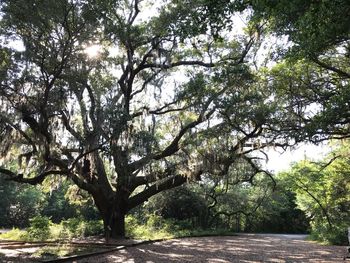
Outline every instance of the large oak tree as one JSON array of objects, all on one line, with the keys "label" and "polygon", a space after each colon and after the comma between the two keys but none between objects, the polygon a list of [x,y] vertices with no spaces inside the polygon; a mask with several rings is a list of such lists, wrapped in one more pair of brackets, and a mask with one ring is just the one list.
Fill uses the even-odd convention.
[{"label": "large oak tree", "polygon": [[[65,177],[91,195],[103,219],[106,235],[111,237],[124,236],[124,218],[126,213],[155,194],[209,174],[227,174],[237,159],[244,158],[254,169],[255,173],[262,172],[256,165],[249,152],[269,144],[275,139],[274,130],[276,105],[271,99],[269,91],[260,89],[249,69],[249,53],[257,39],[258,34],[251,32],[239,37],[234,35],[233,11],[230,1],[159,1],[63,0],[48,1],[40,0],[1,0],[0,91],[0,140],[1,158],[0,173],[7,178],[20,183],[39,184],[51,177]],[[265,133],[264,143],[252,140]]]}]

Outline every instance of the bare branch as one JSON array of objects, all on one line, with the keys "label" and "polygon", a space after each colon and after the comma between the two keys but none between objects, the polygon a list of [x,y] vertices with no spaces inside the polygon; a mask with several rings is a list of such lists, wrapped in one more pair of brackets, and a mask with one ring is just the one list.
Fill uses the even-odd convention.
[{"label": "bare branch", "polygon": [[143,158],[130,164],[129,166],[131,171],[134,171],[139,169],[148,163],[149,161],[154,160],[159,160],[169,156],[175,153],[179,150],[179,143],[182,138],[188,131],[204,121],[210,117],[215,111],[216,110],[213,110],[206,114],[207,115],[202,114],[194,121],[188,124],[180,130],[178,134],[166,148],[162,151],[158,153],[154,153]]},{"label": "bare branch", "polygon": [[37,152],[37,148],[34,142],[27,133],[24,132],[19,126],[20,125],[15,124],[8,118],[4,116],[0,113],[0,119],[1,121],[6,123],[11,127],[18,131],[25,139],[28,143],[28,144],[32,146],[32,151],[33,153]]},{"label": "bare branch", "polygon": [[133,92],[130,96],[131,99],[136,95],[140,93],[145,90],[146,86],[162,71],[160,70],[158,70],[156,71],[144,81],[141,88]]}]

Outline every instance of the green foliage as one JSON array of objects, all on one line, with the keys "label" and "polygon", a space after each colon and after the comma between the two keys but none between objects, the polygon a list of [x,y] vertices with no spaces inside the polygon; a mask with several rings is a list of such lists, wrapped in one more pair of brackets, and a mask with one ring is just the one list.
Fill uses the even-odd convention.
[{"label": "green foliage", "polygon": [[162,9],[159,18],[154,20],[154,31],[158,33],[167,30],[171,33],[178,35],[181,39],[185,39],[189,37],[207,33],[208,32],[212,34],[215,38],[219,37],[221,31],[227,28],[232,28],[232,22],[231,18],[234,11],[232,7],[232,2],[229,0],[190,0],[182,0],[178,1],[172,1],[170,5],[166,8]]},{"label": "green foliage", "polygon": [[50,233],[50,226],[52,225],[52,221],[48,217],[42,216],[37,216],[30,219],[30,225],[27,231],[28,233],[28,237],[33,240],[46,240],[51,238]]},{"label": "green foliage", "polygon": [[178,237],[201,236],[231,235],[234,234],[226,229],[203,229],[199,227],[193,227],[188,221],[184,220],[165,219],[161,217],[154,214],[149,214],[145,223],[144,223],[137,219],[131,215],[127,216],[126,220],[126,224],[127,236],[137,239],[153,240],[156,239],[165,239]]},{"label": "green foliage", "polygon": [[280,1],[268,1],[253,0],[245,2],[249,2],[254,11],[254,19],[258,21],[262,19],[269,22],[270,29],[275,32],[281,35],[285,34],[289,36],[290,40],[297,44],[296,48],[305,55],[309,55],[313,53],[320,53],[332,46],[343,42],[349,40],[350,31],[349,26],[350,21],[347,14],[350,8],[349,1],[341,0],[336,1],[328,0],[317,2],[310,0],[302,0],[290,1],[286,0]]},{"label": "green foliage", "polygon": [[277,189],[270,195],[266,199],[256,211],[249,219],[247,230],[254,232],[277,233],[290,233],[294,234],[299,233],[303,234],[309,232],[309,220],[303,211],[297,208],[295,194],[292,192],[285,186],[283,181],[278,181]]},{"label": "green foliage", "polygon": [[[50,218],[54,223],[58,223],[63,220],[77,216],[79,212],[76,206],[71,204],[68,198],[66,198],[66,194],[68,187],[68,183],[62,183],[56,190],[51,191],[46,194],[46,205],[42,207],[42,211],[41,214]],[[53,182],[48,182],[51,183]]]},{"label": "green foliage", "polygon": [[130,215],[126,217],[126,236],[134,238],[143,239],[157,239],[170,238],[175,237],[173,233],[169,232],[169,229],[171,229],[169,222],[158,216],[154,215],[150,215],[146,223],[147,224],[143,224],[134,217]]},{"label": "green foliage", "polygon": [[5,233],[0,234],[0,241],[1,239],[8,240],[27,240],[28,238],[28,233],[27,231],[16,228],[13,228],[13,229]]},{"label": "green foliage", "polygon": [[41,241],[50,239],[53,240],[80,238],[90,236],[94,236],[103,234],[103,222],[100,220],[96,220],[86,221],[81,218],[73,218],[63,221],[59,224],[52,223],[48,217],[42,216],[36,216],[30,220],[30,226],[26,230],[22,230],[15,228],[5,233],[0,235],[0,239],[21,240],[37,240]]},{"label": "green foliage", "polygon": [[59,233],[60,238],[67,238],[84,237],[88,236],[99,235],[103,233],[103,223],[100,221],[94,220],[90,221],[86,221],[82,218],[70,218],[70,219],[62,221],[59,225],[61,226],[61,230]]},{"label": "green foliage", "polygon": [[349,136],[349,108],[347,103],[349,99],[349,83],[350,75],[349,60],[350,34],[348,13],[350,6],[349,1],[343,0],[334,1],[330,0],[318,1],[304,0],[289,1],[250,0],[246,1],[238,1],[243,9],[248,7],[252,8],[251,23],[258,25],[265,24],[265,33],[268,31],[272,37],[284,37],[284,40],[278,42],[277,54],[273,54],[276,64],[267,78],[268,82],[264,84],[270,88],[272,92],[278,94],[274,98],[280,106],[279,111],[280,119],[284,120],[278,130],[298,142],[307,140],[317,142],[333,137],[340,138]]},{"label": "green foliage", "polygon": [[[347,244],[347,229],[350,224],[350,188],[348,142],[343,145],[334,151],[330,156],[322,162],[317,162],[303,161],[294,165],[290,171],[286,172],[281,175],[284,179],[292,191],[296,194],[298,207],[306,213],[311,218],[311,233],[314,238],[321,241],[337,244]],[[331,161],[327,160],[332,157]]]},{"label": "green foliage", "polygon": [[[309,220],[301,210],[297,208],[295,194],[289,190],[285,181],[277,180],[277,187],[272,193],[269,185],[270,181],[258,176],[254,180],[254,185],[246,182],[241,184],[232,184],[236,180],[250,176],[249,167],[243,167],[247,170],[240,170],[239,177],[225,178],[229,185],[219,183],[212,185],[208,182],[206,185],[192,185],[171,190],[154,196],[140,209],[134,211],[134,217],[128,217],[128,233],[133,236],[146,236],[159,230],[164,231],[176,236],[196,234],[202,232],[215,232],[223,230],[227,232],[233,231],[238,232],[242,231],[249,232],[302,233],[307,233]],[[205,178],[207,182],[211,178]],[[168,224],[172,227],[167,229]]]},{"label": "green foliage", "polygon": [[[0,135],[1,175],[20,183],[43,184],[48,196],[41,195],[36,188],[4,188],[1,224],[10,224],[8,218],[17,225],[25,226],[29,215],[41,214],[47,217],[34,218],[29,229],[30,238],[43,238],[49,227],[48,217],[56,223],[64,219],[54,232],[69,237],[80,236],[101,231],[98,224],[89,227],[82,218],[97,219],[95,205],[108,227],[112,218],[123,218],[125,213],[148,200],[151,213],[144,215],[146,229],[136,228],[137,222],[129,220],[133,230],[169,233],[169,228],[186,229],[189,225],[244,230],[299,231],[288,218],[303,220],[303,216],[294,206],[294,195],[288,192],[271,193],[274,178],[257,164],[261,156],[255,152],[276,142],[284,146],[305,140],[320,141],[332,136],[349,137],[349,15],[349,3],[344,0],[305,1],[209,0],[143,1],[80,0],[70,1],[2,0],[0,6],[0,104]],[[337,194],[327,185],[334,183],[331,175],[341,176],[337,180],[347,183],[345,174],[326,170],[319,174],[314,172],[320,167],[296,167],[292,178],[303,177],[302,187],[306,186],[308,195],[295,190],[300,207],[314,216],[313,223],[318,225],[326,216],[329,226],[346,215],[347,200],[342,193],[346,187],[337,184]],[[255,75],[252,50],[261,42],[261,23],[267,21],[270,31],[280,35],[287,34],[292,42],[288,61],[278,64],[271,70],[263,69]],[[234,12],[252,7],[252,20],[246,31],[246,36],[237,37],[232,33]],[[149,199],[158,193],[191,181],[199,181],[201,176],[203,185],[194,194],[184,188]],[[87,46],[100,44],[100,53],[94,58],[87,54]],[[14,39],[24,44],[24,50],[18,51],[9,44]],[[121,228],[113,227],[112,237],[125,234]],[[149,7],[153,4],[160,8],[149,16]],[[50,175],[60,179],[47,180]],[[12,165],[17,158],[19,167]]]},{"label": "green foliage", "polygon": [[83,254],[91,253],[100,251],[100,249],[98,248],[86,247],[79,247],[63,244],[58,244],[55,246],[45,246],[41,248],[40,248],[35,252],[32,254],[33,256],[41,261],[50,261],[61,258],[66,257],[75,256]]},{"label": "green foliage", "polygon": [[343,125],[348,116],[348,110],[349,90],[350,86],[348,80],[341,78],[336,74],[305,59],[295,61],[284,61],[279,63],[268,72],[265,76],[269,81],[265,84],[275,92],[275,100],[280,102],[279,117],[285,121],[278,124],[281,132],[298,142],[308,140],[318,142],[327,138],[333,134],[337,137],[347,134],[349,128],[347,125]]},{"label": "green foliage", "polygon": [[96,220],[100,219],[100,215],[98,213],[96,206],[95,206],[91,197],[89,194],[83,191],[80,191],[79,187],[75,185],[69,185],[68,188],[63,187],[63,188],[58,189],[58,193],[61,197],[60,196],[61,199],[63,194],[64,196],[64,203],[68,202],[66,210],[68,208],[74,207],[75,211],[74,215],[76,216],[74,217],[83,217],[86,221],[92,220]]},{"label": "green foliage", "polygon": [[88,251],[85,251],[88,249],[79,248],[71,246],[63,245],[60,245],[56,246],[48,246],[41,248],[34,253],[33,254],[34,257],[40,258],[40,260],[53,260],[59,258],[66,257],[79,254],[82,253],[91,253],[91,249],[90,247]]},{"label": "green foliage", "polygon": [[31,186],[21,185],[11,182],[6,181],[3,177],[0,177],[0,226],[5,227],[25,227],[29,225],[29,218],[40,213],[42,208],[45,204],[45,196],[38,187]]},{"label": "green foliage", "polygon": [[[236,109],[224,112],[223,108],[230,104],[230,99],[217,110],[219,103],[232,96],[232,92],[239,88],[244,89],[252,79],[245,59],[254,42],[253,36],[245,36],[240,39],[232,34],[234,9],[231,0],[121,1],[88,1],[82,0],[49,2],[29,0],[2,0],[0,7],[1,62],[0,66],[1,84],[0,137],[6,137],[7,141],[0,140],[1,152],[12,160],[18,159],[27,161],[25,167],[14,168],[9,165],[1,165],[1,175],[18,182],[33,184],[47,184],[46,177],[68,178],[88,195],[92,195],[104,221],[119,211],[127,212],[159,192],[185,183],[186,153],[200,157],[191,143],[193,133],[206,130],[204,122],[212,120],[221,122],[220,126],[224,128]],[[49,197],[49,205],[42,211],[55,222],[80,215],[63,197],[64,190]],[[251,105],[263,97],[247,96],[242,99],[254,109],[254,114],[244,114],[244,127],[246,121],[261,126],[267,119],[264,113],[257,116],[258,109]],[[230,136],[233,129],[237,138],[248,137],[248,133],[233,124],[225,130],[215,127]],[[92,45],[100,45],[100,52],[95,58],[86,53]],[[217,136],[214,131],[198,137],[197,144]],[[23,50],[17,50],[9,44],[14,38],[23,45]],[[133,195],[134,189],[144,189],[143,194]],[[157,12],[149,12],[149,6],[157,8]],[[109,211],[112,206],[117,211]]]},{"label": "green foliage", "polygon": [[154,213],[160,216],[165,219],[175,219],[180,221],[183,220],[189,220],[193,219],[198,221],[200,217],[204,217],[206,213],[206,207],[205,200],[191,190],[187,187],[180,187],[173,190],[171,190],[161,193],[156,196],[152,197],[144,207],[150,213]]},{"label": "green foliage", "polygon": [[86,221],[82,218],[69,218],[71,219],[61,221],[59,224],[52,224],[50,228],[50,233],[51,239],[57,240],[58,239],[65,239],[80,238],[90,236],[94,236],[103,234],[103,222],[100,220],[96,220]]},{"label": "green foliage", "polygon": [[[67,192],[69,184],[65,181],[60,183],[55,187],[57,189],[51,189],[56,182],[47,181],[48,187],[46,187],[46,183],[42,187],[17,184],[13,182],[5,181],[3,177],[0,177],[0,227],[28,227],[30,223],[29,220],[34,215],[40,215],[48,217],[55,223],[59,223],[63,220],[75,217],[81,217],[85,220],[98,220],[99,216],[96,209],[92,203],[91,199],[80,196],[74,195],[74,191]],[[78,200],[83,200],[85,198],[85,202],[78,202]]]},{"label": "green foliage", "polygon": [[345,219],[344,222],[338,222],[338,223],[334,225],[332,229],[329,229],[329,228],[328,224],[324,221],[319,222],[315,222],[311,224],[312,230],[310,237],[311,239],[315,240],[329,244],[338,245],[348,245],[348,231],[349,223]]}]

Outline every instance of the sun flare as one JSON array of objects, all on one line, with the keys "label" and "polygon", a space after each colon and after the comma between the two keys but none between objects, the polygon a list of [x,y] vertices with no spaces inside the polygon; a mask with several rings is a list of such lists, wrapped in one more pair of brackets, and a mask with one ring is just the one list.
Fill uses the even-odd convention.
[{"label": "sun flare", "polygon": [[102,47],[101,46],[96,44],[96,45],[87,46],[84,51],[85,55],[86,53],[89,58],[96,58],[101,52]]}]

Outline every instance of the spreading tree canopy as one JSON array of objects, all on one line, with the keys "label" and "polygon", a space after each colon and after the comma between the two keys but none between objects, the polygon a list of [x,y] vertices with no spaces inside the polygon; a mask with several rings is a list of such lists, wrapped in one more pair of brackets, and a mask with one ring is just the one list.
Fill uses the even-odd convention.
[{"label": "spreading tree canopy", "polygon": [[[327,139],[349,137],[349,77],[349,1],[292,1],[168,0],[162,1],[140,0],[58,0],[54,1],[32,0],[0,0],[0,174],[9,180],[36,185],[53,178],[66,178],[92,196],[104,222],[106,236],[124,236],[124,218],[126,213],[159,192],[202,178],[228,176],[235,172],[234,165],[246,164],[251,172],[239,180],[252,181],[255,174],[271,175],[258,167],[254,151],[273,144],[284,146],[306,140],[317,142]],[[277,65],[270,69],[253,70],[253,61],[263,37],[270,32],[277,36],[288,35],[289,43],[283,42]],[[244,32],[237,34],[235,10],[246,11],[251,19]]]},{"label": "spreading tree canopy", "polygon": [[350,69],[349,65],[350,51],[350,19],[348,15],[350,8],[350,2],[345,0],[327,0],[323,1],[301,0],[290,1],[286,0],[279,1],[261,0],[241,0],[236,2],[240,9],[250,8],[252,16],[251,22],[265,25],[265,32],[282,40],[279,45],[277,54],[274,54],[277,64],[266,76],[266,85],[271,87],[277,93],[276,97],[285,104],[286,114],[290,116],[285,127],[281,127],[281,131],[286,131],[296,141],[303,141],[308,140],[316,143],[331,138],[348,138],[350,134],[350,106],[349,102],[350,86]]},{"label": "spreading tree canopy", "polygon": [[0,51],[0,173],[8,179],[22,183],[39,184],[52,177],[64,177],[91,195],[102,217],[107,235],[115,237],[124,235],[124,218],[126,213],[159,192],[211,174],[226,175],[237,160],[243,160],[251,166],[254,174],[262,172],[249,152],[270,144],[276,139],[277,110],[278,104],[272,100],[269,89],[262,89],[249,68],[250,51],[258,39],[259,26],[241,36],[235,36],[234,7],[230,1],[194,0],[161,1],[61,0],[50,1],[36,0],[1,0]]}]

